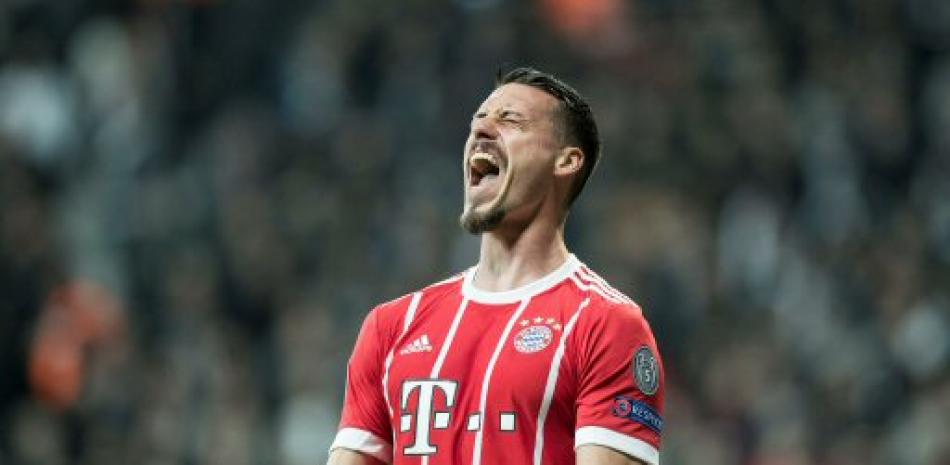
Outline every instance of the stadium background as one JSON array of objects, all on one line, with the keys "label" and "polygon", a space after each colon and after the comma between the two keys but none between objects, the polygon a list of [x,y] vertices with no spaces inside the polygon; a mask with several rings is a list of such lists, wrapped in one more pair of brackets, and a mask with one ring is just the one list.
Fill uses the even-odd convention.
[{"label": "stadium background", "polygon": [[374,305],[473,264],[478,241],[459,230],[461,148],[471,113],[488,91],[498,67],[528,63],[563,76],[591,99],[605,139],[605,157],[569,222],[570,245],[581,258],[642,304],[658,337],[669,377],[663,464],[836,465],[859,464],[944,465],[950,463],[950,4],[943,0],[589,0],[320,1],[182,0],[101,1],[3,0],[0,14],[0,464],[322,464],[338,418],[346,360],[362,316]]}]

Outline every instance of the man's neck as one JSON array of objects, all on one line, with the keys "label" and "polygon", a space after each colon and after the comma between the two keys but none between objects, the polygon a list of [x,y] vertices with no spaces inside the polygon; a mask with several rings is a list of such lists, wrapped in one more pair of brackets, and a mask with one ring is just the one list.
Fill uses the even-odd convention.
[{"label": "man's neck", "polygon": [[485,291],[497,292],[511,290],[530,283],[545,276],[560,267],[567,259],[569,254],[564,241],[563,221],[556,224],[534,221],[524,228],[516,231],[494,231],[483,234],[479,262],[473,282],[474,286]]}]

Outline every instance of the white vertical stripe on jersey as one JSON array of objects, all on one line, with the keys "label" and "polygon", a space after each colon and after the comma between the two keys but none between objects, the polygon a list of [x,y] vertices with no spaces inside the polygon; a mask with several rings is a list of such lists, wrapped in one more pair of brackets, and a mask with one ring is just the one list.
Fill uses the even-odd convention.
[{"label": "white vertical stripe on jersey", "polygon": [[[389,373],[394,357],[397,346],[394,343],[389,352],[385,361],[384,371],[384,375],[382,379],[382,386],[384,398],[391,418],[393,415],[393,411],[388,394],[388,383]],[[417,308],[421,300],[422,291],[413,293],[404,321],[402,331],[398,340],[401,340],[408,330],[409,327],[414,318]]]},{"label": "white vertical stripe on jersey", "polygon": [[576,311],[569,320],[565,327],[556,351],[552,360],[550,369],[546,383],[541,406],[538,417],[537,426],[536,439],[533,465],[541,465],[544,442],[544,427],[547,415],[552,401],[556,386],[560,365],[564,355],[566,342],[574,327],[581,313],[590,304],[590,297],[581,302],[581,303]]},{"label": "white vertical stripe on jersey", "polygon": [[[443,343],[438,356],[430,374],[430,378],[437,379],[450,347],[453,341],[459,325],[469,301],[467,298],[463,298],[451,325],[444,342]],[[421,461],[422,465],[429,465],[429,455],[424,455]]]},{"label": "white vertical stripe on jersey", "polygon": [[438,356],[430,374],[430,378],[435,379],[438,377],[442,366],[443,365],[449,349],[453,341],[459,325],[468,303],[468,299],[463,299],[458,309],[445,340],[443,343]]},{"label": "white vertical stripe on jersey", "polygon": [[[483,419],[487,419],[486,412],[487,395],[493,370],[501,351],[505,344],[515,323],[520,317],[528,305],[532,298],[527,296],[521,303],[509,320],[498,342],[487,367],[484,377],[480,396],[479,413]],[[473,455],[472,465],[481,465],[481,460],[483,435],[485,428],[484,421],[482,427],[476,433]]]}]

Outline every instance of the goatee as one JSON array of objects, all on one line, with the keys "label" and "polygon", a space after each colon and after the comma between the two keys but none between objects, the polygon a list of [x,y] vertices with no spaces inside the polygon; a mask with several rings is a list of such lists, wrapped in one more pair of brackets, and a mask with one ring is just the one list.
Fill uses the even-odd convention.
[{"label": "goatee", "polygon": [[476,212],[476,208],[472,207],[464,210],[459,219],[460,226],[465,230],[474,235],[478,235],[493,230],[498,227],[505,216],[506,212],[504,208],[498,207],[494,208],[487,212],[483,213]]}]

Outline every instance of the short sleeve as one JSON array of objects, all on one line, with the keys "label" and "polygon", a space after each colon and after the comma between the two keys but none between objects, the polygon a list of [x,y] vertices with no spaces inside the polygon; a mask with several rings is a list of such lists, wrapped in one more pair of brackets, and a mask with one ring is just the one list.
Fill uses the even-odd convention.
[{"label": "short sleeve", "polygon": [[631,303],[592,306],[579,324],[577,333],[578,395],[576,405],[575,447],[590,444],[605,446],[641,460],[650,465],[658,465],[661,435],[663,426],[664,380],[662,364],[653,334],[639,307]]},{"label": "short sleeve", "polygon": [[348,364],[344,405],[338,432],[330,450],[341,448],[357,451],[374,457],[386,463],[392,463],[392,448],[391,443],[392,433],[387,404],[383,391],[383,376],[385,351],[380,333],[377,308],[368,315],[363,324]]}]

